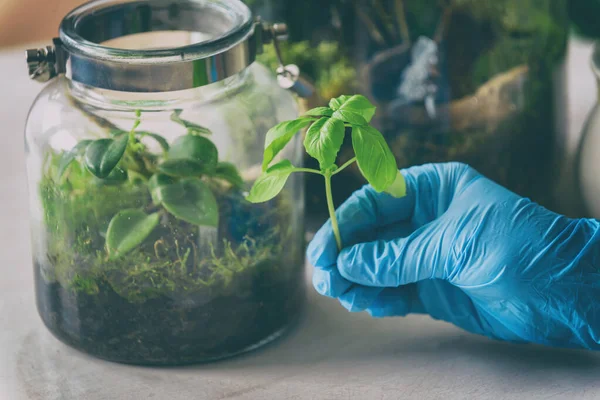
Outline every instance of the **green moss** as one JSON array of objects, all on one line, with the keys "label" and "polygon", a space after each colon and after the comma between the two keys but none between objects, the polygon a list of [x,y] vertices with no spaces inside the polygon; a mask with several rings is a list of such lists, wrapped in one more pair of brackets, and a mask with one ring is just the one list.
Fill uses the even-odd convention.
[{"label": "green moss", "polygon": [[71,289],[85,293],[85,294],[94,295],[99,293],[99,288],[96,279],[92,278],[84,278],[78,275],[79,274],[74,274],[73,278],[68,284]]},{"label": "green moss", "polygon": [[[152,211],[156,209],[146,185],[127,181],[117,185],[100,183],[78,162],[74,162],[63,179],[55,178],[61,154],[50,156],[40,188],[46,231],[48,267],[44,267],[45,278],[73,291],[96,295],[104,285],[108,285],[118,294],[132,303],[139,303],[161,296],[183,296],[198,293],[209,296],[223,295],[237,290],[249,276],[258,274],[265,264],[276,274],[282,261],[282,245],[291,234],[280,230],[280,224],[288,215],[287,205],[283,202],[261,208],[247,203],[238,189],[215,182],[209,183],[218,200],[221,224],[218,229],[223,241],[210,242],[210,248],[204,248],[200,240],[204,228],[180,220],[165,212],[161,212],[161,224],[139,247],[118,259],[109,259],[105,246],[105,235],[110,220],[120,210],[130,208]],[[231,232],[232,218],[236,227],[249,235],[240,237],[239,232]],[[285,278],[284,267],[279,277]]]}]

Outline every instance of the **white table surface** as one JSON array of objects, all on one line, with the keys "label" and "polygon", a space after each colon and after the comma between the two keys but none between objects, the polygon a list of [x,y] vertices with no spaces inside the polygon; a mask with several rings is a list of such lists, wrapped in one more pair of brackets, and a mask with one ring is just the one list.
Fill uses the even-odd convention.
[{"label": "white table surface", "polygon": [[[349,399],[600,399],[600,353],[550,349],[537,346],[504,344],[466,333],[450,325],[422,316],[376,320],[364,314],[349,314],[333,300],[321,297],[310,290],[308,310],[296,328],[283,338],[263,349],[234,359],[195,367],[161,369],[126,366],[103,361],[87,356],[60,343],[45,329],[35,310],[30,255],[22,131],[28,108],[41,86],[28,80],[21,50],[0,50],[0,376],[0,400],[39,399],[43,400],[232,399]],[[565,159],[570,159],[577,144],[577,135],[595,96],[595,86],[588,64],[590,44],[577,42],[571,45],[569,65],[570,74],[569,135],[563,140]]]}]

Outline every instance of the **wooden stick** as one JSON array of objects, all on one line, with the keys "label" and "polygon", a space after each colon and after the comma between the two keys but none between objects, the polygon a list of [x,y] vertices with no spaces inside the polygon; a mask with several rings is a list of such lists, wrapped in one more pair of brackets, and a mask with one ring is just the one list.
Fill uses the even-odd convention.
[{"label": "wooden stick", "polygon": [[403,43],[409,43],[409,45],[411,41],[410,39],[410,35],[406,18],[404,7],[403,0],[395,0],[395,8],[397,20],[400,31],[400,35],[402,39]]},{"label": "wooden stick", "polygon": [[441,19],[435,31],[434,40],[438,45],[442,40],[446,32],[446,30],[451,19],[453,10],[452,5],[449,5],[444,8]]},{"label": "wooden stick", "polygon": [[397,35],[396,31],[393,26],[393,21],[392,21],[390,13],[386,11],[381,2],[381,0],[372,0],[373,5],[376,11],[379,15],[382,21],[383,27],[386,28],[387,32],[390,36],[392,40],[397,39]]},{"label": "wooden stick", "polygon": [[356,0],[353,2],[356,12],[367,28],[368,31],[373,40],[375,40],[379,45],[385,46],[385,40],[384,38],[377,28],[375,24],[368,15],[361,10]]}]

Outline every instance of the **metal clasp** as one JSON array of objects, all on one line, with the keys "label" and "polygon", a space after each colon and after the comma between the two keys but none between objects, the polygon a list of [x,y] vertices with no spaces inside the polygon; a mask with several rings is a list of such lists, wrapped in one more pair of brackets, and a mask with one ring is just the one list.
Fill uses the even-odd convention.
[{"label": "metal clasp", "polygon": [[277,23],[270,25],[263,25],[264,40],[263,43],[266,44],[272,42],[279,65],[280,66],[276,69],[277,79],[279,86],[295,93],[302,98],[308,98],[313,96],[315,92],[315,88],[313,84],[303,77],[298,66],[294,64],[289,64],[285,65],[283,59],[279,45],[280,41],[287,40],[288,36],[288,29],[286,24],[282,23]]},{"label": "metal clasp", "polygon": [[43,48],[26,50],[26,60],[30,79],[40,82],[46,82],[64,71],[64,67],[60,39],[54,38],[52,46],[47,46]]}]

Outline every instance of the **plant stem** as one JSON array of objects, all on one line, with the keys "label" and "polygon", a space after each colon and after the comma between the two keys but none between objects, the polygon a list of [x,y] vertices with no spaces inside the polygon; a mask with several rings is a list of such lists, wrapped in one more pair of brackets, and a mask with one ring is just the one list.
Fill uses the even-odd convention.
[{"label": "plant stem", "polygon": [[353,157],[332,173],[332,175],[334,175],[340,172],[356,161],[356,157]]},{"label": "plant stem", "polygon": [[322,175],[321,171],[313,169],[307,168],[294,168],[293,171],[296,172],[304,172],[317,174]]},{"label": "plant stem", "polygon": [[136,110],[136,118],[134,122],[133,126],[129,132],[130,142],[132,144],[135,138],[135,131],[140,124],[141,123],[140,116],[141,118],[141,114],[139,110]]},{"label": "plant stem", "polygon": [[324,175],[325,180],[326,192],[327,203],[333,230],[339,252],[342,250],[342,244],[341,237],[337,220],[335,213],[335,210],[333,202],[331,184],[331,173],[329,173]]}]

